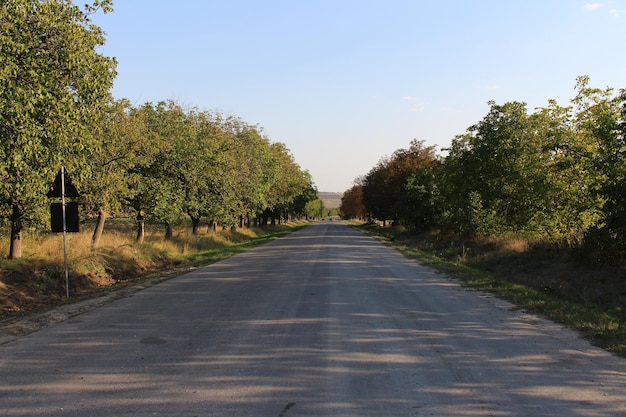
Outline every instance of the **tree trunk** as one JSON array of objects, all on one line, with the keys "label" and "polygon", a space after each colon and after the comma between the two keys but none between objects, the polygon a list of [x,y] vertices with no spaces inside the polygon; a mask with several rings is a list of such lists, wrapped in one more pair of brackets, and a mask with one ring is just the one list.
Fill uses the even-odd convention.
[{"label": "tree trunk", "polygon": [[101,208],[98,214],[98,217],[95,229],[92,238],[92,245],[94,248],[98,246],[100,242],[102,235],[106,219],[107,213]]},{"label": "tree trunk", "polygon": [[192,233],[193,235],[197,235],[199,230],[200,222],[200,218],[196,218],[192,216],[190,216],[192,223]]},{"label": "tree trunk", "polygon": [[139,211],[136,218],[137,224],[137,234],[136,243],[140,244],[143,243],[145,236],[145,226],[144,215],[143,211]]},{"label": "tree trunk", "polygon": [[10,240],[9,259],[17,259],[22,257],[22,228],[21,213],[19,208],[17,205],[13,205],[13,209],[11,217],[11,233]]},{"label": "tree trunk", "polygon": [[172,240],[173,236],[172,224],[171,226],[170,222],[165,222],[166,231],[165,232],[165,240]]}]

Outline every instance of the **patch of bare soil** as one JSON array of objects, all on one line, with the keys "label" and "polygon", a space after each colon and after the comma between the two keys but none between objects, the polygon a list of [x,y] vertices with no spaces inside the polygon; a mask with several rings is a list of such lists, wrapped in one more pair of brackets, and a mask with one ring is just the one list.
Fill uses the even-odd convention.
[{"label": "patch of bare soil", "polygon": [[[50,272],[38,267],[29,267],[16,270],[6,270],[0,271],[0,318],[12,315],[34,311],[47,307],[65,302],[66,294],[64,274],[54,273],[52,278]],[[72,276],[70,280],[70,293],[78,297],[90,293],[99,288],[108,287],[116,283],[114,279],[106,275],[91,274],[86,276]]]}]

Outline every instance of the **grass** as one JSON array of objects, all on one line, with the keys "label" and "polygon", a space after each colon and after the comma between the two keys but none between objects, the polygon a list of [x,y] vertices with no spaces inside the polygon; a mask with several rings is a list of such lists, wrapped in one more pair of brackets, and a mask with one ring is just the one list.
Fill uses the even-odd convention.
[{"label": "grass", "polygon": [[[91,224],[83,225],[81,232],[67,235],[69,274],[71,300],[65,300],[65,274],[62,236],[49,233],[26,233],[23,238],[23,257],[15,260],[0,259],[0,318],[18,315],[79,299],[143,280],[163,276],[170,276],[224,259],[285,235],[306,226],[308,222],[294,222],[277,226],[211,231],[206,229],[194,236],[185,224],[176,230],[172,240],[164,240],[164,229],[157,225],[146,225],[146,236],[142,244],[135,244],[134,222],[122,219],[108,221],[100,244],[96,249],[91,246]],[[8,254],[8,233],[0,232],[0,256]]]},{"label": "grass", "polygon": [[531,241],[519,238],[477,239],[466,241],[436,234],[413,234],[397,228],[375,226],[355,225],[359,229],[398,249],[407,256],[459,280],[468,288],[489,293],[513,303],[517,308],[535,313],[575,330],[596,345],[626,358],[626,272],[624,268],[584,263],[576,250],[565,248],[539,241]]}]

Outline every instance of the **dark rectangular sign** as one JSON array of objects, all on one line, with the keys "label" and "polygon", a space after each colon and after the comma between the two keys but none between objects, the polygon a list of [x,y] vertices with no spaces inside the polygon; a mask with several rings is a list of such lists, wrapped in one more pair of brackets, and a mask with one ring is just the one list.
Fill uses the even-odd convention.
[{"label": "dark rectangular sign", "polygon": [[[79,216],[78,203],[74,202],[68,202],[65,207],[66,225],[66,232],[79,232]],[[52,203],[50,208],[51,218],[51,226],[52,232],[63,232],[63,212],[62,203]]]}]

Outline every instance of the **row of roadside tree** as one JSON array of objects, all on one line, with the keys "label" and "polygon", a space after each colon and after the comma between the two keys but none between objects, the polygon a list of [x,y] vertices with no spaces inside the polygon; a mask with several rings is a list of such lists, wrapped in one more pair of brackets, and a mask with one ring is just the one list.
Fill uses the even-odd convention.
[{"label": "row of roadside tree", "polygon": [[344,194],[341,210],[345,217],[357,217],[403,225],[417,231],[434,230],[466,238],[478,236],[520,236],[572,247],[592,248],[594,256],[621,263],[626,255],[626,90],[591,88],[589,77],[582,76],[577,79],[576,94],[568,106],[561,106],[551,99],[546,106],[529,112],[524,102],[510,102],[500,105],[490,101],[489,110],[482,120],[467,129],[466,133],[455,137],[443,155],[437,154],[436,149],[422,141],[412,141],[408,149],[398,149],[392,156],[384,158],[365,175],[356,180],[354,186]]},{"label": "row of roadside tree", "polygon": [[[275,222],[293,215],[304,215],[306,205],[318,196],[308,172],[300,168],[284,144],[270,141],[259,126],[247,123],[237,117],[183,106],[171,100],[134,106],[126,100],[113,100],[111,90],[116,74],[116,60],[99,54],[98,49],[106,41],[103,32],[89,20],[93,13],[111,11],[111,0],[95,0],[83,9],[65,0],[5,0],[0,7],[0,198],[0,224],[10,230],[9,258],[21,258],[23,230],[48,228],[50,218],[47,194],[61,166],[66,168],[80,193],[81,217],[97,218],[92,243],[98,245],[107,215],[123,213],[165,224],[166,237],[171,236],[171,226],[182,219],[190,219],[195,233],[201,221],[231,227],[245,224]],[[138,240],[143,236],[139,228]]]}]

